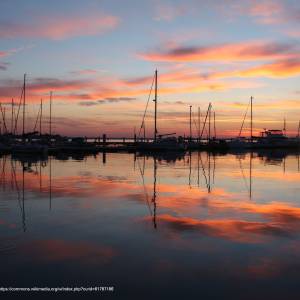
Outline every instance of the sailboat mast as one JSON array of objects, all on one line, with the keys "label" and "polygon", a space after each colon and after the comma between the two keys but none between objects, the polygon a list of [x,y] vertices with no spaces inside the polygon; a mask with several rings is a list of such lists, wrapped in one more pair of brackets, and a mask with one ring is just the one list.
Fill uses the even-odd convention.
[{"label": "sailboat mast", "polygon": [[214,120],[214,137],[216,140],[216,134],[217,136],[216,131],[216,123],[215,112],[215,110],[213,114]]},{"label": "sailboat mast", "polygon": [[4,117],[5,132],[7,135],[8,132],[6,124],[6,109],[4,106],[3,111],[3,117],[4,115],[3,119]]},{"label": "sailboat mast", "polygon": [[40,131],[39,129],[40,133],[40,137],[42,134],[42,121],[43,107],[43,101],[41,98],[40,107]]},{"label": "sailboat mast", "polygon": [[3,122],[3,134],[7,133],[6,118],[5,111],[5,107],[2,108],[2,105],[0,104]]},{"label": "sailboat mast", "polygon": [[13,134],[13,130],[14,116],[14,100],[12,97],[11,107],[12,105],[11,112],[11,134]]},{"label": "sailboat mast", "polygon": [[250,113],[250,117],[251,121],[249,122],[251,122],[250,125],[250,132],[251,144],[253,141],[253,97],[251,96],[250,100],[251,106]]},{"label": "sailboat mast", "polygon": [[26,74],[24,74],[23,89],[23,117],[22,132],[24,138],[25,130],[25,113],[26,99],[25,95],[26,79]]},{"label": "sailboat mast", "polygon": [[201,127],[200,122],[200,107],[198,107],[198,142],[200,142],[200,125]]},{"label": "sailboat mast", "polygon": [[158,73],[156,69],[155,72],[155,100],[154,98],[155,106],[154,123],[154,141],[156,141],[157,137],[157,81]]},{"label": "sailboat mast", "polygon": [[50,93],[50,118],[49,129],[50,139],[51,141],[52,131],[52,90]]},{"label": "sailboat mast", "polygon": [[208,129],[208,139],[210,142],[211,136],[211,103],[209,103],[209,113],[208,118],[209,116]]},{"label": "sailboat mast", "polygon": [[189,126],[189,140],[191,143],[192,139],[192,107],[190,104],[190,111]]}]

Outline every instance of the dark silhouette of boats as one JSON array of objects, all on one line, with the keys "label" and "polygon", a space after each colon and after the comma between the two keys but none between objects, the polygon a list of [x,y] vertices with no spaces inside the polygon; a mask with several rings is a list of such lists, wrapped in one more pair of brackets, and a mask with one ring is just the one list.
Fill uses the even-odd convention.
[{"label": "dark silhouette of boats", "polygon": [[71,138],[64,138],[60,140],[57,141],[54,145],[53,149],[50,149],[50,151],[63,152],[79,152],[94,153],[98,152],[98,148],[97,148],[96,144],[87,142],[86,138],[80,137],[75,137]]},{"label": "dark silhouette of boats", "polygon": [[265,129],[262,133],[261,131],[261,136],[257,138],[255,143],[252,144],[252,148],[292,148],[299,147],[299,142],[300,142],[299,138],[290,138],[285,135],[283,131],[284,130],[277,130],[279,129],[273,130],[267,130]]},{"label": "dark silhouette of boats", "polygon": [[[260,136],[253,136],[253,98],[251,95],[250,101],[246,110],[238,137],[226,141],[229,149],[256,149],[279,148],[300,148],[299,127],[298,130],[298,137],[288,137],[285,132],[286,131],[285,126],[285,121],[284,124],[284,129],[273,129],[269,130],[265,129],[260,133]],[[242,137],[241,134],[243,127],[247,115],[249,104],[250,106],[250,137]]]},{"label": "dark silhouette of boats", "polygon": [[156,152],[154,151],[163,152],[184,152],[186,148],[183,140],[174,136],[172,137],[164,137],[163,135],[159,135],[154,142],[142,142],[137,144],[137,151]]}]

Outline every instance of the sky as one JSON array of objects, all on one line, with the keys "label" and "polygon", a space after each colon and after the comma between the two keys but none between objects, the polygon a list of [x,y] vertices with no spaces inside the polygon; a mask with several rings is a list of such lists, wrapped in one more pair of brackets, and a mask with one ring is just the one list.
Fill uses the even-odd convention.
[{"label": "sky", "polygon": [[[88,0],[84,1],[74,0],[0,0],[0,97],[7,124],[11,123],[11,100],[19,104],[24,74],[26,72],[26,131],[33,131],[42,98],[43,104],[43,132],[49,131],[49,93],[53,91],[53,132],[73,136],[99,136],[105,133],[110,137],[131,137],[135,131],[139,133],[155,70],[158,69],[158,134],[174,132],[179,135],[189,134],[189,106],[193,106],[193,135],[198,133],[198,107],[201,114],[200,120],[202,124],[210,101],[215,115],[217,136],[237,136],[251,96],[254,97],[253,105],[254,131],[256,135],[264,129],[283,129],[285,118],[288,135],[296,135],[300,118],[300,1],[265,0],[223,1],[186,0],[182,1],[144,0]],[[154,105],[151,93],[145,124],[147,136],[153,136],[153,121]],[[247,114],[243,135],[249,135],[249,114]]]}]

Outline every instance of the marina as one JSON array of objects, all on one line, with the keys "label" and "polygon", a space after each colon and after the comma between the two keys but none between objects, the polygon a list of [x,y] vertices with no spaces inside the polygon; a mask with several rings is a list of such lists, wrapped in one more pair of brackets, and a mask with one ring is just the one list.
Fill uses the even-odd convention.
[{"label": "marina", "polygon": [[[253,134],[253,96],[250,97],[250,101],[243,119],[238,137],[228,138],[217,138],[216,133],[216,121],[215,112],[212,112],[212,104],[209,103],[203,123],[201,125],[200,116],[200,111],[198,108],[198,118],[197,123],[192,117],[192,106],[189,107],[189,135],[185,136],[176,136],[176,133],[172,133],[160,134],[158,130],[158,113],[157,109],[158,97],[158,72],[156,69],[139,132],[130,138],[117,138],[109,139],[107,135],[103,133],[102,137],[66,137],[58,134],[52,135],[52,113],[53,108],[52,99],[53,95],[50,91],[50,104],[49,133],[43,135],[42,130],[43,103],[41,102],[34,128],[32,133],[25,132],[26,112],[25,108],[26,106],[26,74],[24,74],[24,81],[17,115],[14,120],[14,104],[12,101],[11,132],[9,132],[4,111],[0,104],[2,117],[0,140],[0,152],[7,153],[45,153],[72,152],[95,153],[104,151],[110,152],[177,152],[198,150],[215,151],[225,151],[231,149],[266,149],[270,148],[279,149],[291,148],[300,149],[300,122],[299,120],[298,132],[297,136],[289,137],[286,134],[285,122],[284,129],[264,129],[258,137]],[[145,118],[151,97],[153,85],[154,82],[154,135],[150,138],[145,136]],[[248,137],[241,136],[247,115],[250,104],[250,132]],[[19,115],[22,108],[22,134],[17,134]],[[193,122],[198,133],[197,137],[193,137]],[[39,131],[36,131],[38,122],[40,127]]]},{"label": "marina", "polygon": [[158,300],[299,300],[300,288],[300,46],[300,0],[232,0],[228,1],[190,0],[84,0],[9,0],[0,2],[0,299],[37,296],[41,298],[73,299],[79,296],[85,299]]}]

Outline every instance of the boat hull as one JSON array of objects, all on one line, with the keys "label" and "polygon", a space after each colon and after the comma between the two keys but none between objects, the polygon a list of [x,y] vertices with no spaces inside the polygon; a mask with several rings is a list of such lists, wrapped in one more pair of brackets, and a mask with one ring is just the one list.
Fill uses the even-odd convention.
[{"label": "boat hull", "polygon": [[14,153],[19,153],[34,154],[38,153],[39,154],[46,154],[48,151],[48,146],[44,145],[37,145],[22,144],[18,145],[13,145],[11,148],[11,152]]}]

